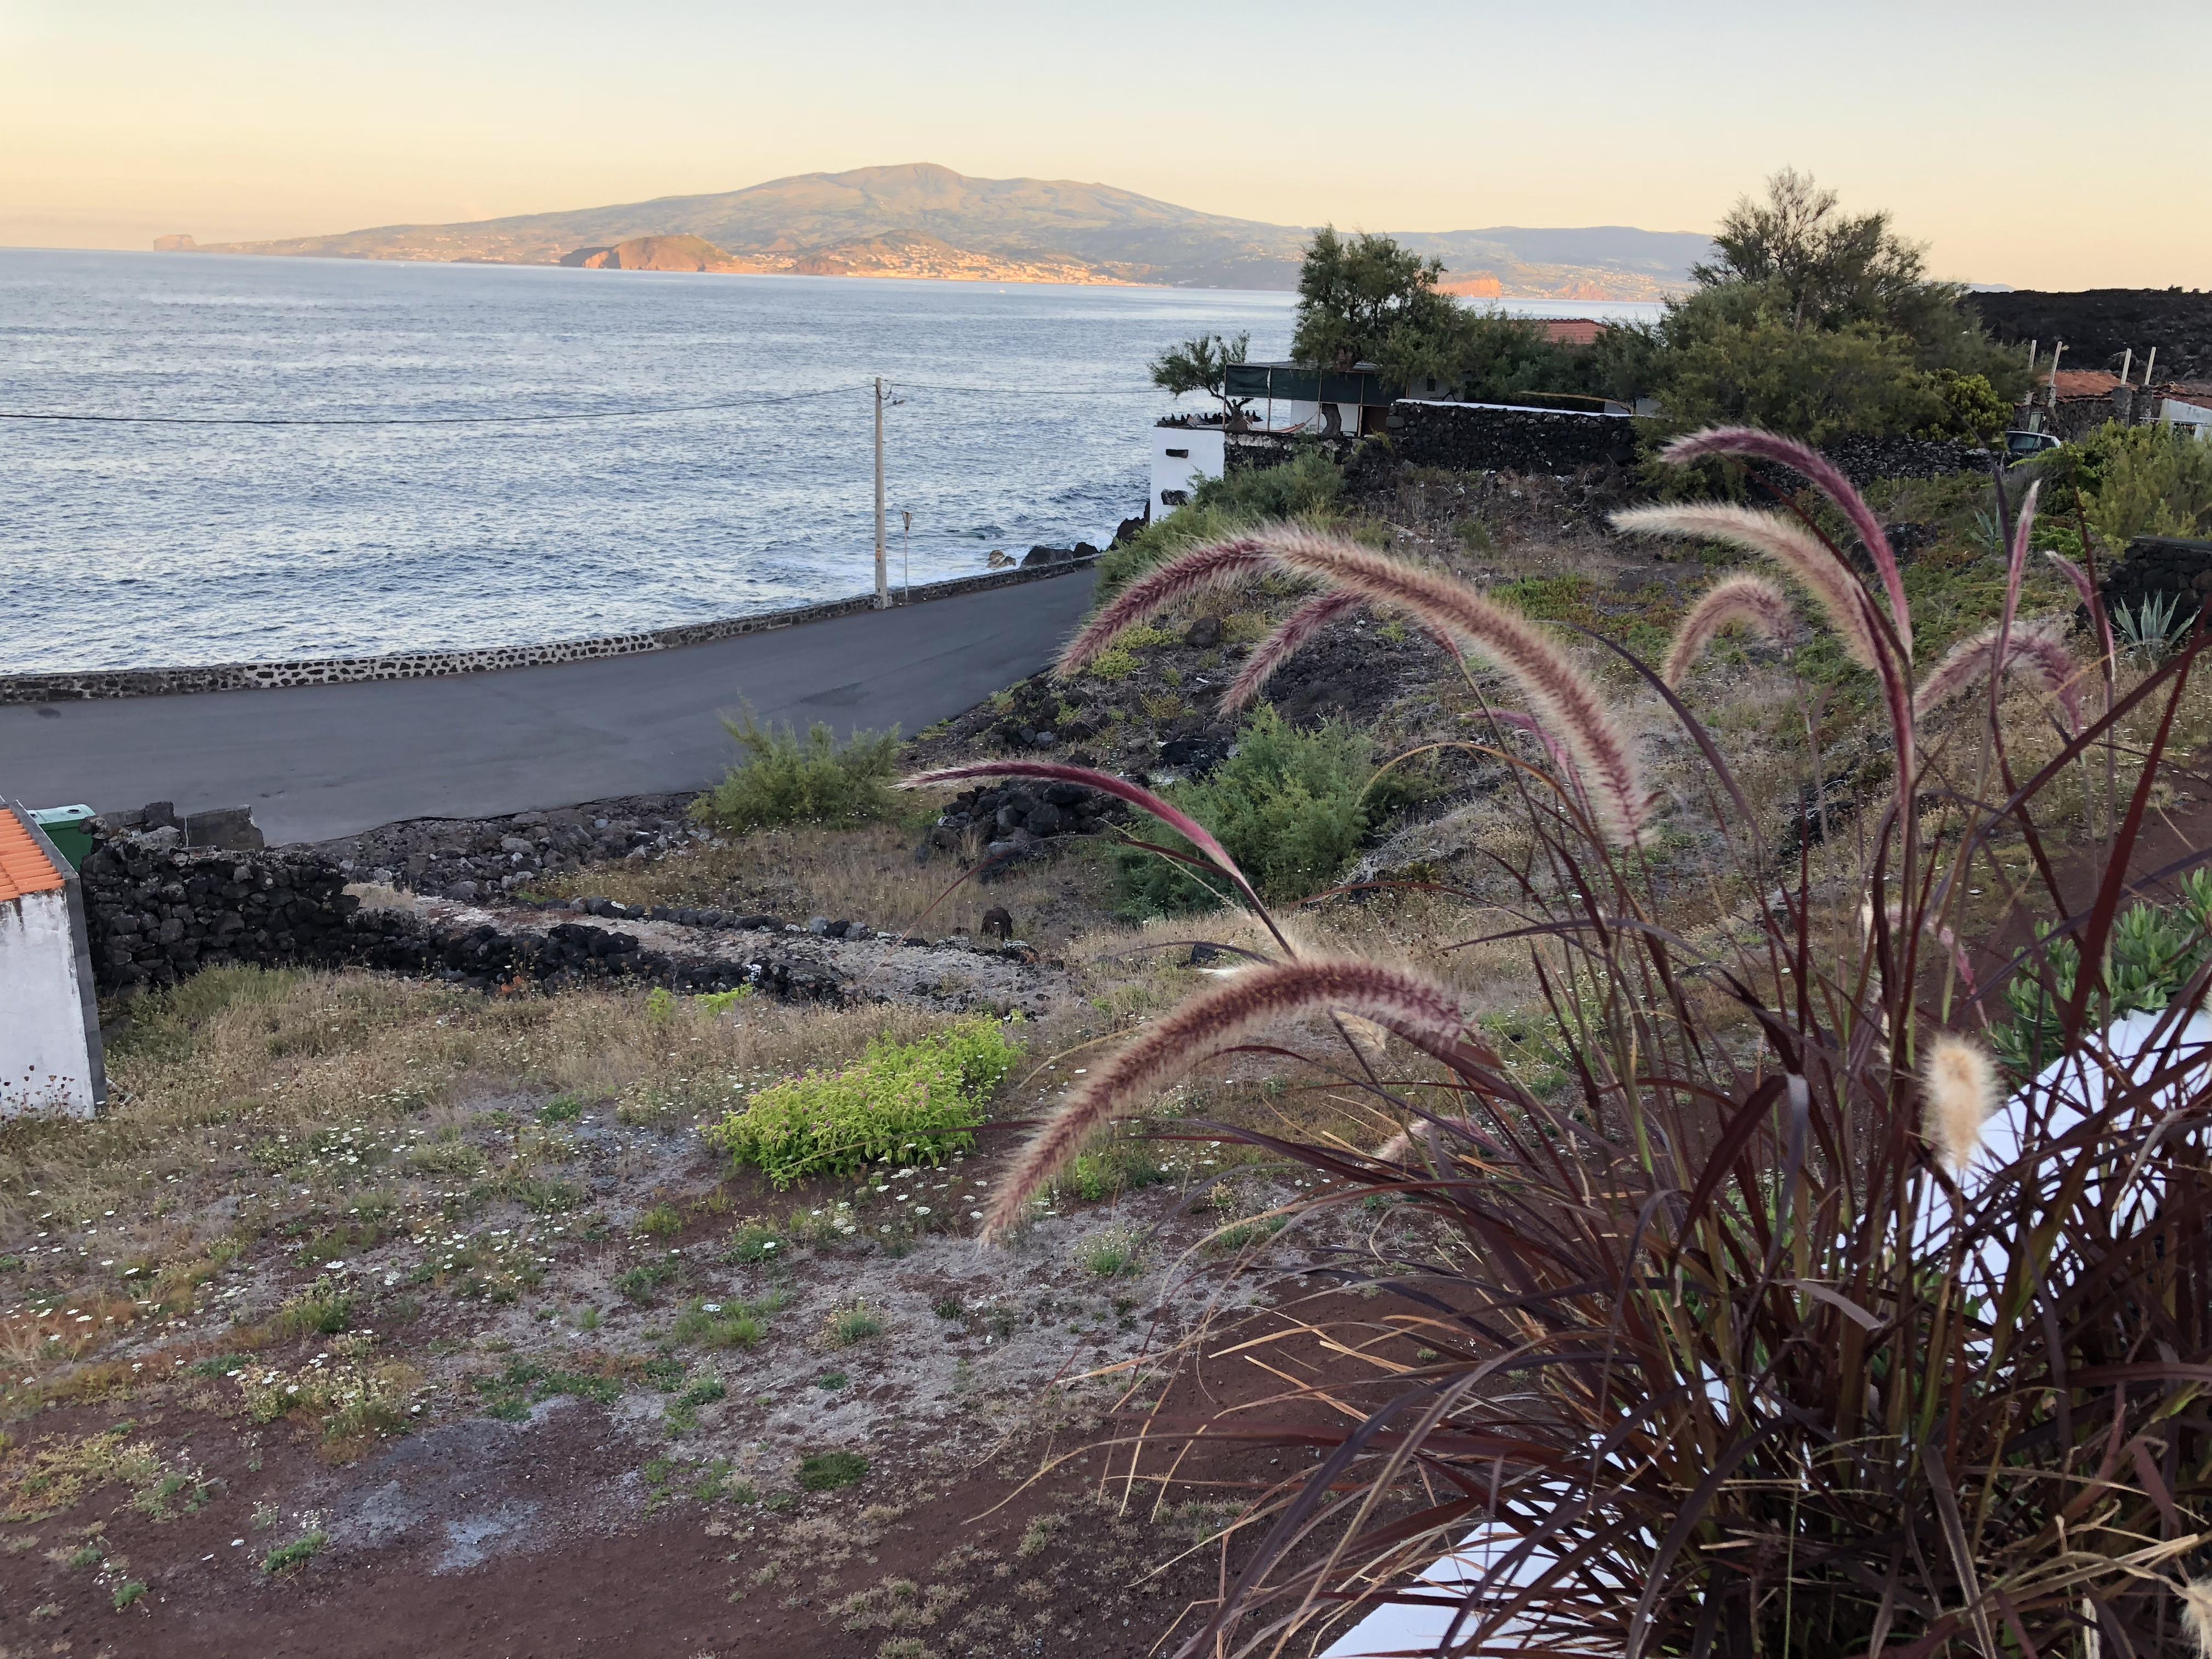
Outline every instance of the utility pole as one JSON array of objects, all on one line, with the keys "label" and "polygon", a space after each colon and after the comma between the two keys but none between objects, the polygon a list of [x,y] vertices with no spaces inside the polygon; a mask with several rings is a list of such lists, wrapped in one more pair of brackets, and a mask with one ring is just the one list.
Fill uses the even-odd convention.
[{"label": "utility pole", "polygon": [[874,490],[875,537],[874,540],[876,605],[877,609],[888,608],[890,603],[887,579],[884,457],[884,388],[881,376],[874,379]]},{"label": "utility pole", "polygon": [[912,513],[908,510],[902,510],[902,582],[903,592],[902,604],[911,604],[910,553]]}]

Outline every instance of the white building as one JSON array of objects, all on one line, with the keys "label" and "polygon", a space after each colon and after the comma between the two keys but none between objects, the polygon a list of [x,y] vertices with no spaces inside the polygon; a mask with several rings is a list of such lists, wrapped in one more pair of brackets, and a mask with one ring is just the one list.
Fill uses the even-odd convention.
[{"label": "white building", "polygon": [[2212,439],[2212,385],[2193,386],[2184,388],[2169,388],[2160,398],[2157,417],[2158,424],[2187,428],[2199,440]]},{"label": "white building", "polygon": [[1151,469],[1149,516],[1157,520],[1187,502],[1200,477],[1220,478],[1225,467],[1225,434],[1220,424],[1181,423],[1173,416],[1155,426]]},{"label": "white building", "polygon": [[0,803],[0,1120],[27,1115],[91,1117],[105,1099],[106,1090],[90,956],[82,897],[75,872],[21,806]]}]

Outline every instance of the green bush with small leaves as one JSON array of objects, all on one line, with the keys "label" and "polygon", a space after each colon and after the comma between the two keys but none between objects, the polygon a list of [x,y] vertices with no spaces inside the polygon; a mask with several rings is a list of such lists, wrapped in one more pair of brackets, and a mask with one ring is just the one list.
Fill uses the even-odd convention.
[{"label": "green bush with small leaves", "polygon": [[[1262,705],[1241,732],[1237,752],[1205,778],[1169,787],[1163,795],[1213,834],[1267,898],[1302,899],[1330,883],[1351,860],[1372,826],[1407,798],[1411,787],[1395,772],[1376,779],[1372,739],[1347,723],[1331,720],[1311,730],[1295,729],[1270,706]],[[1139,848],[1117,851],[1117,879],[1125,911],[1138,917],[1212,908],[1221,878]],[[1142,838],[1186,851],[1181,837],[1162,826]]]},{"label": "green bush with small leaves", "polygon": [[973,1128],[983,1120],[985,1104],[1018,1058],[1020,1048],[996,1021],[971,1017],[934,1036],[904,1043],[880,1037],[857,1064],[836,1072],[814,1071],[757,1092],[744,1107],[704,1131],[709,1144],[730,1154],[737,1165],[757,1165],[780,1188],[811,1175],[849,1176],[872,1164],[935,1164],[974,1145]]},{"label": "green bush with small leaves", "polygon": [[[2103,993],[2091,998],[2088,1012],[2101,1024],[2138,1012],[2160,1012],[2212,954],[2212,870],[2198,869],[2183,878],[2181,897],[2170,906],[2139,902],[2116,916],[2107,951]],[[2032,1076],[2065,1049],[2061,1014],[2079,988],[2080,948],[2070,938],[2047,942],[2048,980],[2031,959],[2004,988],[2013,1019],[1991,1030],[1992,1046],[2008,1066],[2021,1076]],[[2039,939],[2047,939],[2047,928],[2038,927]]]},{"label": "green bush with small leaves", "polygon": [[794,823],[845,828],[888,817],[896,802],[889,784],[896,772],[897,732],[857,732],[841,747],[830,726],[817,722],[802,740],[787,723],[780,727],[763,726],[748,712],[742,720],[724,723],[745,757],[720,783],[693,804],[694,817],[730,833]]}]

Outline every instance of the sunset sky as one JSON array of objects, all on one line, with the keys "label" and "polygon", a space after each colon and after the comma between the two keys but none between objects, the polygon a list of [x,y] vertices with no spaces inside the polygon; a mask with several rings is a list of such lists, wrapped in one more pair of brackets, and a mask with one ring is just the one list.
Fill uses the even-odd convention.
[{"label": "sunset sky", "polygon": [[0,245],[141,248],[167,231],[221,241],[482,217],[735,188],[789,173],[926,160],[986,177],[1021,174],[1105,182],[1206,210],[1279,222],[1400,230],[1604,224],[1699,230],[1779,165],[1809,169],[1856,207],[1887,206],[1946,276],[2022,286],[2212,285],[2212,152],[2200,103],[2156,91],[2212,64],[2212,3],[1944,3],[1723,4],[1232,3],[927,4],[489,3],[388,0],[374,6],[0,0]]}]

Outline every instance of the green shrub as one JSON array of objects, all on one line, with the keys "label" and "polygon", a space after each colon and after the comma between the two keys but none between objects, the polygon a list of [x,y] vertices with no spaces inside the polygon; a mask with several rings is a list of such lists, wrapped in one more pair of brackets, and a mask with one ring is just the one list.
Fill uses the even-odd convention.
[{"label": "green shrub", "polygon": [[[2101,1024],[2137,1012],[2161,1012],[2212,953],[2212,871],[2199,869],[2184,878],[2180,899],[2170,905],[2136,904],[2116,915],[2106,957],[2105,993],[2093,1000],[2090,1009]],[[2013,1020],[1991,1029],[1991,1044],[2001,1058],[2022,1076],[2032,1076],[2065,1049],[2061,1011],[2079,987],[2080,951],[2073,939],[2062,938],[2048,945],[2048,985],[2031,961],[2004,988]]]},{"label": "green shrub", "polygon": [[673,1204],[663,1200],[652,1205],[641,1215],[633,1230],[640,1234],[655,1237],[668,1237],[679,1233],[684,1226],[682,1215]]},{"label": "green shrub", "polygon": [[2199,537],[2212,533],[2212,446],[2172,428],[2110,426],[2092,436],[2082,460],[2082,511],[2091,528],[2115,551],[2139,535]]},{"label": "green shrub", "polygon": [[278,1575],[302,1564],[317,1553],[327,1540],[327,1533],[315,1530],[290,1543],[271,1551],[264,1559],[260,1568],[264,1574]]},{"label": "green shrub", "polygon": [[856,1303],[834,1313],[829,1323],[826,1338],[833,1347],[849,1346],[882,1334],[885,1328],[882,1318],[863,1303]]},{"label": "green shrub", "polygon": [[866,1458],[855,1452],[839,1450],[814,1455],[803,1458],[798,1470],[799,1485],[809,1491],[830,1491],[855,1485],[867,1475],[870,1466]]},{"label": "green shrub", "polygon": [[[1362,732],[1334,720],[1310,731],[1298,731],[1264,704],[1241,732],[1237,752],[1206,778],[1168,788],[1164,797],[1212,832],[1266,896],[1275,899],[1303,898],[1329,883],[1352,857],[1373,823],[1406,797],[1395,773],[1370,792],[1374,773],[1372,741]],[[1204,909],[1216,901],[1189,868],[1136,848],[1117,851],[1117,878],[1126,910],[1138,916]],[[1162,826],[1145,837],[1181,850],[1188,844]]]},{"label": "green shrub", "polygon": [[812,1072],[763,1090],[704,1133],[709,1144],[729,1153],[737,1165],[757,1164],[780,1188],[811,1175],[851,1175],[871,1163],[933,1164],[974,1144],[971,1129],[982,1121],[985,1103],[1018,1059],[1020,1048],[995,1021],[971,1017],[933,1036],[903,1043],[880,1037],[857,1064],[835,1073]]},{"label": "green shrub", "polygon": [[1229,473],[1223,477],[1201,479],[1187,506],[1146,526],[1137,536],[1105,553],[1099,563],[1098,592],[1102,599],[1158,563],[1204,541],[1261,520],[1326,519],[1342,490],[1343,475],[1334,462],[1317,446],[1300,450],[1290,461],[1273,467]]},{"label": "green shrub", "polygon": [[642,1304],[650,1302],[660,1287],[676,1279],[681,1273],[680,1259],[672,1257],[650,1260],[618,1275],[614,1280],[615,1288],[629,1300]]},{"label": "green shrub", "polygon": [[814,723],[802,741],[787,723],[777,729],[762,726],[747,712],[742,720],[724,722],[746,758],[691,807],[693,816],[725,831],[741,832],[760,827],[800,823],[843,828],[888,816],[896,802],[889,784],[896,769],[897,732],[858,732],[841,748],[830,726]]},{"label": "green shrub", "polygon": [[485,1401],[486,1415],[503,1420],[520,1421],[526,1419],[532,1406],[558,1396],[572,1396],[608,1405],[621,1396],[621,1385],[612,1378],[597,1373],[552,1369],[533,1362],[516,1361],[501,1376],[475,1377],[472,1385]]},{"label": "green shrub", "polygon": [[309,1289],[282,1307],[274,1322],[279,1333],[286,1335],[333,1334],[347,1329],[352,1297],[328,1277],[319,1277]]}]

